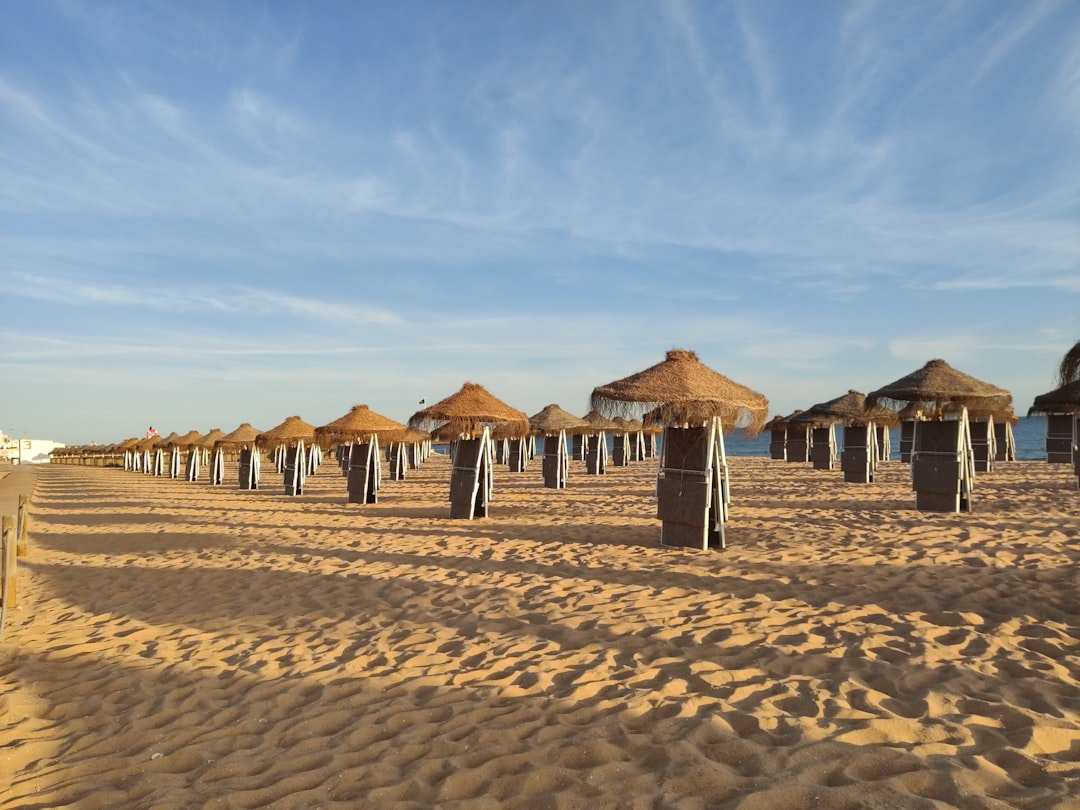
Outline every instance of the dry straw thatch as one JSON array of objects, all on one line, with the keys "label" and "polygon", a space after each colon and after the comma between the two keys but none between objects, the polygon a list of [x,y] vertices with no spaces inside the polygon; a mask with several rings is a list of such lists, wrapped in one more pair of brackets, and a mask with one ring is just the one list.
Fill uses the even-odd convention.
[{"label": "dry straw thatch", "polygon": [[1073,382],[1080,381],[1080,341],[1077,341],[1066,353],[1062,359],[1058,372],[1058,381],[1059,387],[1064,387]]},{"label": "dry straw thatch", "polygon": [[347,414],[325,425],[315,428],[316,437],[333,441],[352,441],[369,438],[373,435],[378,435],[382,439],[388,441],[397,441],[406,434],[407,426],[371,410],[367,405],[354,405]]},{"label": "dry straw thatch", "polygon": [[865,394],[850,389],[847,393],[826,402],[815,404],[805,411],[789,418],[790,424],[804,424],[825,425],[838,422],[848,426],[863,425],[871,422],[882,425],[893,426],[899,423],[899,416],[895,410],[881,406],[867,407]]},{"label": "dry straw thatch", "polygon": [[536,414],[528,418],[533,432],[539,435],[557,435],[560,431],[564,431],[569,435],[585,432],[589,429],[588,422],[566,411],[556,404],[549,404]]},{"label": "dry straw thatch", "polygon": [[220,428],[215,428],[210,431],[198,442],[198,447],[209,450],[214,448],[220,440],[224,438],[226,434]]},{"label": "dry straw thatch", "polygon": [[594,409],[587,413],[583,419],[589,427],[582,432],[587,433],[597,433],[601,431],[608,432],[617,432],[620,428],[614,421],[604,416],[598,411]]},{"label": "dry straw thatch", "polygon": [[900,408],[903,404],[915,401],[924,403],[940,416],[945,403],[955,403],[973,409],[1004,409],[1011,405],[1012,398],[1009,392],[956,370],[940,359],[933,359],[921,368],[867,395],[866,400],[869,407],[881,404]]},{"label": "dry straw thatch", "polygon": [[182,449],[188,449],[200,443],[203,437],[198,431],[192,430],[164,445],[169,448],[174,447]]},{"label": "dry straw thatch", "polygon": [[640,372],[596,388],[592,392],[591,407],[609,416],[621,415],[632,418],[644,418],[647,413],[651,422],[670,425],[702,424],[719,415],[725,431],[741,428],[751,435],[760,432],[768,416],[768,401],[764,396],[705,366],[694,352],[683,349],[672,349],[666,353],[665,360]]},{"label": "dry straw thatch", "polygon": [[163,442],[163,437],[156,435],[143,438],[137,442],[135,449],[141,452],[155,448]]},{"label": "dry straw thatch", "polygon": [[1034,413],[1053,414],[1080,413],[1080,379],[1077,379],[1049,392],[1036,396],[1032,405],[1028,412],[1030,416]]},{"label": "dry straw thatch", "polygon": [[302,440],[306,442],[313,441],[315,434],[315,427],[304,421],[298,416],[290,416],[280,424],[261,434],[256,439],[256,444],[263,449],[270,449],[281,444],[289,444]]},{"label": "dry straw thatch", "polygon": [[485,426],[490,428],[501,427],[507,436],[518,438],[528,435],[529,429],[528,416],[497,398],[479,384],[466,382],[459,391],[442,400],[415,413],[408,421],[409,426],[430,432],[434,435],[455,439],[459,436],[478,434]]},{"label": "dry straw thatch", "polygon": [[252,427],[250,423],[244,422],[233,431],[218,440],[217,445],[226,448],[233,448],[253,444],[257,437],[263,432]]}]

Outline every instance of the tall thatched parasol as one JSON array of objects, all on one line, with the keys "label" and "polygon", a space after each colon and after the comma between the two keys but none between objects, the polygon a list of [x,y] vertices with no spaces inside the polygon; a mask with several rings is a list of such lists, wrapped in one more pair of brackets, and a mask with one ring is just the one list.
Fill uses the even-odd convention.
[{"label": "tall thatched parasol", "polygon": [[847,393],[826,402],[815,404],[805,411],[789,417],[792,424],[813,423],[827,424],[831,422],[837,422],[850,426],[864,425],[871,422],[892,426],[899,424],[899,416],[895,410],[879,405],[867,407],[865,394],[851,389]]},{"label": "tall thatched parasol", "polygon": [[1059,414],[1080,413],[1080,379],[1077,379],[1049,392],[1036,396],[1032,405],[1029,409],[1028,414],[1040,413],[1047,414]]},{"label": "tall thatched parasol", "polygon": [[1060,387],[1064,387],[1073,382],[1080,381],[1080,341],[1077,341],[1066,353],[1062,359],[1058,371],[1058,382]]},{"label": "tall thatched parasol", "polygon": [[918,401],[934,406],[937,416],[941,415],[945,403],[955,403],[966,406],[970,409],[1007,408],[1012,402],[1011,394],[1005,390],[979,380],[953,368],[942,359],[933,359],[916,371],[868,394],[866,400],[868,407],[882,404],[898,408],[907,403]]},{"label": "tall thatched parasol", "polygon": [[338,442],[349,442],[367,438],[376,434],[384,441],[397,441],[404,437],[407,430],[406,426],[371,410],[367,405],[354,405],[347,414],[325,425],[315,428],[315,434],[318,438]]},{"label": "tall thatched parasol", "polygon": [[244,445],[251,445],[262,432],[252,427],[249,423],[245,422],[240,425],[235,430],[219,439],[217,444],[225,448],[232,448]]},{"label": "tall thatched parasol", "polygon": [[651,411],[655,422],[675,426],[685,424],[702,425],[718,415],[726,430],[741,428],[751,434],[760,432],[768,415],[768,401],[763,395],[735,382],[704,365],[694,352],[683,349],[672,349],[666,353],[665,360],[640,372],[596,388],[592,392],[591,407],[609,416],[620,415],[638,418]]},{"label": "tall thatched parasol", "polygon": [[588,430],[589,426],[586,421],[566,411],[556,404],[549,404],[536,414],[528,418],[533,432],[540,435],[557,435],[561,430],[570,435]]},{"label": "tall thatched parasol", "polygon": [[218,442],[224,438],[226,434],[220,428],[214,428],[205,435],[201,439],[196,445],[203,449],[210,450],[214,449]]},{"label": "tall thatched parasol", "polygon": [[290,416],[280,424],[261,434],[256,439],[256,444],[263,449],[272,449],[278,445],[294,443],[300,441],[310,442],[315,437],[315,427],[303,421],[299,416]]},{"label": "tall thatched parasol", "polygon": [[177,438],[172,444],[181,449],[188,449],[199,444],[204,436],[197,431],[192,430]]},{"label": "tall thatched parasol", "polygon": [[170,448],[175,445],[180,436],[174,431],[167,436],[160,440],[160,442],[153,446],[160,447],[164,449]]},{"label": "tall thatched parasol", "polygon": [[587,413],[583,419],[589,427],[582,432],[586,433],[609,432],[616,431],[620,429],[618,424],[612,420],[605,417],[598,411],[594,409]]},{"label": "tall thatched parasol", "polygon": [[457,436],[477,434],[486,426],[492,428],[502,424],[514,437],[525,437],[530,429],[527,414],[508,405],[494,396],[483,387],[475,383],[466,382],[458,392],[413,414],[408,421],[409,426],[433,432],[439,430],[440,434]]}]

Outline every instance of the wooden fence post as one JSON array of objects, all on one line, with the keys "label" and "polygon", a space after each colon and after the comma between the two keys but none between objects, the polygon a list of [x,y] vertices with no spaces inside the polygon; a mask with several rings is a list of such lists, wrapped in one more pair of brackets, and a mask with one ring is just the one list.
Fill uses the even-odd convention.
[{"label": "wooden fence post", "polygon": [[16,549],[18,557],[26,556],[28,552],[27,539],[27,513],[29,502],[29,495],[25,494],[20,494],[17,516]]},{"label": "wooden fence post", "polygon": [[0,570],[0,597],[5,608],[17,606],[16,583],[16,558],[15,519],[9,515],[5,515],[2,519],[2,566]]}]

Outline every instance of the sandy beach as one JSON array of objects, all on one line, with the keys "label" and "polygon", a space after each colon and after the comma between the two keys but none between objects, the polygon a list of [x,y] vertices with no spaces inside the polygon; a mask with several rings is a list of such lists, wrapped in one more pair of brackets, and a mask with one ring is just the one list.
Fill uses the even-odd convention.
[{"label": "sandy beach", "polygon": [[886,462],[875,484],[844,484],[840,473],[758,458],[730,457],[733,503],[727,551],[662,549],[653,495],[655,465],[644,462],[589,479],[575,461],[567,491],[543,489],[539,459],[522,475],[497,467],[491,517],[470,522],[448,520],[449,461],[435,456],[402,482],[384,480],[378,505],[348,506],[341,474],[325,464],[300,497],[284,497],[278,476],[264,466],[263,490],[246,491],[107,469],[50,466],[39,469],[31,510],[28,556],[20,559],[19,599],[0,638],[0,808],[314,808],[318,807],[609,808],[1080,808],[1080,493],[1066,466],[1014,461],[977,477],[973,515],[917,512],[906,465]]}]

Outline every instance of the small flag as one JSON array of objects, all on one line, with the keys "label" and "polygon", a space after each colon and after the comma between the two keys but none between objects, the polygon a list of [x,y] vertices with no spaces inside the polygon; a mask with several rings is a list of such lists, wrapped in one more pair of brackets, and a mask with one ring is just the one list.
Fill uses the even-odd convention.
[{"label": "small flag", "polygon": [[422,398],[419,402],[418,404],[425,404],[426,400],[427,399]]}]

